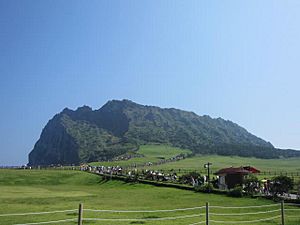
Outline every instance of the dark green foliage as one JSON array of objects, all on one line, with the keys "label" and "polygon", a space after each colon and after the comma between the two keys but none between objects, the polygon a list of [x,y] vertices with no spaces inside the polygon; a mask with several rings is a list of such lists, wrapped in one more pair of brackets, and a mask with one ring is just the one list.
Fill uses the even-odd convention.
[{"label": "dark green foliage", "polygon": [[98,110],[93,110],[86,106],[81,107],[74,111],[69,109],[65,109],[51,119],[43,130],[40,138],[29,155],[29,165],[36,165],[63,164],[78,164],[83,162],[87,162],[112,159],[114,157],[137,149],[140,144],[153,143],[161,143],[168,144],[178,147],[192,150],[193,153],[208,154],[251,156],[263,158],[272,158],[296,156],[300,156],[300,152],[289,150],[277,150],[269,143],[249,133],[245,129],[230,121],[227,121],[220,118],[214,119],[208,116],[199,116],[194,113],[175,109],[164,109],[157,107],[140,105],[127,100],[119,101],[114,100],[107,103]]},{"label": "dark green foliage", "polygon": [[206,183],[200,186],[196,187],[195,186],[195,191],[200,192],[209,193],[213,193],[215,191],[215,187],[214,189],[213,184],[209,183]]},{"label": "dark green foliage", "polygon": [[242,197],[243,195],[243,188],[240,186],[238,186],[228,191],[227,195],[231,197]]},{"label": "dark green foliage", "polygon": [[294,183],[292,178],[291,178],[287,176],[281,175],[272,179],[272,184],[270,190],[271,193],[273,197],[277,197],[278,195],[282,195],[284,193],[288,193],[293,187]]}]

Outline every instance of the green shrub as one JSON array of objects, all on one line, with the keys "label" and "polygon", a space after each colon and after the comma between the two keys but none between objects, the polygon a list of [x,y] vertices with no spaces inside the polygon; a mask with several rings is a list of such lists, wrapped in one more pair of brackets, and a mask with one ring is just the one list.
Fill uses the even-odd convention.
[{"label": "green shrub", "polygon": [[234,188],[229,191],[228,191],[227,195],[231,197],[242,197],[243,195],[243,188],[240,186],[238,186]]},{"label": "green shrub", "polygon": [[195,187],[195,191],[199,192],[210,193],[214,191],[214,188],[212,184],[210,183],[206,183],[203,185]]},{"label": "green shrub", "polygon": [[272,179],[272,183],[273,182],[271,186],[270,191],[273,197],[278,197],[278,195],[283,195],[281,194],[287,193],[293,188],[294,184],[293,179],[287,176],[281,175]]}]

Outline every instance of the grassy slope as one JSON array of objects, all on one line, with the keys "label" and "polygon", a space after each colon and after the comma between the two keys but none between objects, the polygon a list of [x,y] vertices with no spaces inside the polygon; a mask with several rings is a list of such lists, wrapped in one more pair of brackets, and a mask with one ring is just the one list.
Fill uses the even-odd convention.
[{"label": "grassy slope", "polygon": [[111,162],[100,162],[88,163],[92,165],[115,166],[118,166],[116,165],[123,166],[132,166],[135,164],[140,165],[144,164],[148,162],[156,162],[164,158],[167,159],[173,157],[182,153],[184,154],[192,152],[189,150],[184,150],[179,148],[175,148],[170,146],[164,145],[142,145],[137,152],[138,153],[144,155],[144,157],[138,158],[133,158],[128,160]]},{"label": "grassy slope", "polygon": [[157,166],[154,168],[167,169],[187,169],[194,170],[203,171],[203,165],[208,162],[212,162],[212,170],[215,171],[219,169],[232,166],[236,167],[250,165],[256,167],[262,171],[293,172],[300,172],[300,158],[278,159],[267,159],[249,158],[234,156],[225,156],[211,155],[207,156],[205,155],[203,156],[198,156],[179,161],[174,162]]},{"label": "grassy slope", "polygon": [[[198,156],[178,161],[151,167],[151,168],[168,170],[169,169],[184,169],[193,170],[204,171],[203,165],[208,162],[213,163],[211,169],[215,171],[226,167],[235,166],[233,167],[250,165],[255,167],[265,172],[287,172],[300,173],[300,158],[274,159],[266,159],[250,158],[235,156],[202,155],[204,156]],[[156,162],[163,158],[169,158],[177,155],[181,153],[189,153],[190,151],[172,147],[164,145],[142,145],[138,151],[138,153],[142,154],[146,157],[138,158],[134,158],[129,160],[110,162],[100,162],[90,163],[93,165],[98,165],[111,166],[115,165],[124,166],[132,166],[136,163],[137,164],[143,164],[149,162]]]},{"label": "grassy slope", "polygon": [[[268,178],[273,177],[275,172],[279,175],[282,172],[284,175],[286,172],[294,174],[296,180],[299,180],[300,176],[300,165],[299,167],[300,158],[274,159],[266,159],[250,158],[235,156],[201,155],[203,156],[197,156],[183,160],[173,162],[159,165],[155,165],[150,167],[144,167],[147,168],[163,170],[179,169],[184,170],[194,170],[198,171],[202,173],[207,173],[203,166],[205,163],[209,162],[213,163],[211,168],[213,172],[214,172],[222,168],[233,166],[234,167],[250,165],[255,167],[262,171],[268,173],[266,174],[261,173],[258,177],[266,177]],[[93,165],[116,166],[116,165],[123,166],[134,166],[135,162],[138,165],[142,165],[148,162],[156,162],[163,158],[169,158],[177,155],[181,153],[189,153],[190,151],[172,147],[164,145],[142,145],[138,151],[138,153],[142,154],[146,157],[139,158],[135,158],[128,160],[123,161],[107,162],[100,162],[90,163]],[[272,171],[271,175],[267,174]]]},{"label": "grassy slope", "polygon": [[[265,204],[271,204],[272,202],[260,199],[251,199],[245,198],[241,199],[231,198],[219,195],[195,193],[194,192],[167,188],[162,188],[138,184],[128,184],[117,181],[101,182],[99,176],[78,171],[34,170],[0,170],[0,214],[9,213],[16,213],[59,210],[66,209],[76,209],[81,201],[84,203],[84,208],[103,209],[140,210],[168,209],[199,206],[204,205],[207,200],[212,205],[241,206]],[[55,214],[27,216],[0,217],[0,224],[7,225],[30,222],[54,220],[77,217],[75,213],[61,213]],[[88,212],[83,213],[85,217],[118,218],[149,218],[156,217],[175,216],[199,213],[199,209],[195,211],[171,213],[158,213],[152,214],[148,213],[136,214],[138,213],[125,214],[100,213],[96,215]],[[144,224],[173,225],[189,224],[199,221],[197,218],[190,218],[173,221],[153,222],[145,222]],[[245,216],[243,219],[248,220],[263,218],[261,215]],[[300,223],[300,219],[294,219],[289,225],[295,225]],[[112,222],[90,223],[85,222],[84,224],[113,224]],[[214,219],[240,219],[239,217],[235,218],[214,217]],[[115,224],[135,224],[131,222],[116,222]],[[269,223],[265,222],[260,224],[278,224],[278,220]],[[77,224],[69,222],[64,224]],[[243,211],[238,209],[235,212]],[[204,219],[202,215],[201,220]]]}]

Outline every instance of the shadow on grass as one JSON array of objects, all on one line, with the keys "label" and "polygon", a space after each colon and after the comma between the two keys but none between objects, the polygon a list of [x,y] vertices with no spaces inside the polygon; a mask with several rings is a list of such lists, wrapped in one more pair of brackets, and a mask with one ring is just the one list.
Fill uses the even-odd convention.
[{"label": "shadow on grass", "polygon": [[130,224],[145,224],[145,222],[143,221],[132,221],[134,222],[130,222]]},{"label": "shadow on grass", "polygon": [[161,217],[155,216],[145,216],[147,217],[143,217],[143,219],[150,219],[159,218]]},{"label": "shadow on grass", "polygon": [[98,184],[102,185],[100,184],[104,184],[110,181],[111,180],[104,177],[101,177],[103,178],[99,180],[98,183]]}]

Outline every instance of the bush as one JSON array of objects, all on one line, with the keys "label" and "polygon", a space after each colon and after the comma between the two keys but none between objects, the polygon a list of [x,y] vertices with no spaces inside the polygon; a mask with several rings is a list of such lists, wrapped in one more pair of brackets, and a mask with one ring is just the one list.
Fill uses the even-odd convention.
[{"label": "bush", "polygon": [[214,191],[214,188],[212,184],[210,183],[206,183],[203,185],[195,187],[195,191],[199,192],[210,193]]},{"label": "bush", "polygon": [[282,195],[283,193],[287,193],[293,188],[294,184],[293,180],[289,177],[282,175],[280,176],[278,176],[272,179],[272,184],[270,190],[271,193],[273,197],[277,197],[278,195]]},{"label": "bush", "polygon": [[227,194],[228,196],[233,197],[242,197],[243,195],[243,188],[240,186],[238,186],[230,190]]}]

